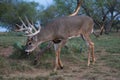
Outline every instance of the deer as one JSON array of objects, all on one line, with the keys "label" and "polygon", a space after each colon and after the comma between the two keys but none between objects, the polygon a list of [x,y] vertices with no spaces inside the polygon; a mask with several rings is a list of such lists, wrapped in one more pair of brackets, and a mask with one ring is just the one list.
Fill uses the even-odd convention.
[{"label": "deer", "polygon": [[89,67],[90,63],[92,57],[92,63],[94,64],[96,60],[94,53],[94,44],[90,38],[90,36],[94,31],[93,32],[94,22],[92,18],[88,16],[82,15],[79,16],[75,15],[76,13],[69,16],[65,16],[56,18],[51,21],[47,24],[46,25],[45,27],[41,27],[40,23],[38,27],[33,24],[31,24],[29,20],[26,17],[27,24],[25,24],[25,23],[20,17],[20,20],[22,24],[23,25],[18,25],[17,23],[17,25],[20,29],[17,31],[23,31],[28,38],[26,44],[25,52],[28,53],[29,53],[35,50],[40,44],[48,41],[52,41],[54,45],[55,54],[56,56],[55,60],[55,64],[54,71],[57,71],[58,68],[63,69],[63,65],[61,60],[60,57],[61,49],[69,39],[77,37],[82,37],[88,47],[88,59],[87,64]]},{"label": "deer", "polygon": [[19,24],[20,30],[24,30],[25,32],[25,36],[28,36],[29,38],[26,44],[25,52],[29,52],[27,53],[34,51],[37,46],[44,42],[51,41],[54,43],[54,47],[56,56],[55,65],[54,71],[56,71],[58,68],[59,66],[62,70],[63,66],[62,62],[60,58],[60,53],[62,46],[64,46],[65,43],[70,39],[75,37],[79,37],[82,36],[82,37],[86,43],[88,47],[88,62],[87,64],[89,67],[90,63],[90,59],[92,56],[92,62],[95,63],[94,48],[94,44],[91,40],[90,38],[90,34],[93,32],[93,28],[94,24],[93,19],[87,16],[82,15],[80,16],[66,16],[58,18],[55,19],[50,22],[44,27],[41,27],[40,24],[37,30],[34,24],[33,26],[28,20],[27,18],[28,25],[26,25],[21,19],[22,24],[22,28]]}]

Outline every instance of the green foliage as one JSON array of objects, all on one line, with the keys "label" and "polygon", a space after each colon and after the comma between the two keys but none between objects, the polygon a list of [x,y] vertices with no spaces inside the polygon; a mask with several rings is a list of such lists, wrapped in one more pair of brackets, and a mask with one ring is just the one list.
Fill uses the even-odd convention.
[{"label": "green foliage", "polygon": [[[95,26],[96,24],[95,28],[99,29],[104,23],[105,25],[105,31],[108,32],[110,31],[111,27],[112,26],[116,28],[116,27],[112,25],[114,20],[115,20],[119,17],[120,13],[120,11],[119,7],[120,1],[118,0],[83,0],[83,2],[80,9],[79,14],[82,15],[80,14],[85,14],[91,17],[92,17],[95,22]],[[55,5],[57,9],[58,15],[60,16],[64,16],[68,15],[73,12],[76,7],[76,4],[77,0],[59,0],[61,1],[57,0],[53,0],[55,1]],[[102,20],[105,19],[104,21]]]},{"label": "green foliage", "polygon": [[[15,28],[15,24],[21,24],[20,20],[17,18],[20,17],[24,20],[25,20],[24,16],[27,16],[29,20],[34,22],[35,23],[37,21],[41,21],[41,24],[44,25],[53,19],[53,18],[62,16],[66,16],[72,13],[76,7],[77,0],[54,0],[54,4],[52,5],[51,5],[45,9],[43,6],[38,4],[39,3],[31,2],[26,2],[22,0],[13,1],[15,0],[10,1],[6,0],[2,0],[0,4],[0,23],[1,23],[0,25],[6,25],[2,27],[6,27],[10,29],[14,29]],[[100,28],[102,24],[104,24],[102,20],[106,16],[105,22],[106,26],[108,25],[107,29],[109,29],[111,28],[111,24],[113,24],[112,26],[116,28],[113,23],[109,24],[111,20],[111,22],[112,22],[118,18],[120,13],[120,11],[119,7],[120,1],[118,0],[87,0],[83,0],[83,2],[81,8],[79,12],[79,14],[85,14],[92,17],[94,19],[95,23],[97,26],[97,28]],[[118,22],[117,24],[119,24]]]},{"label": "green foliage", "polygon": [[38,5],[38,4],[34,2],[28,2],[30,3],[22,1],[21,2],[17,1],[19,2],[16,1],[15,3],[10,2],[12,3],[6,2],[4,2],[4,1],[0,3],[0,13],[1,11],[0,16],[0,22],[1,22],[6,26],[2,26],[7,28],[10,29],[14,29],[16,24],[21,24],[20,19],[19,21],[18,17],[22,17],[23,18],[25,16],[29,17],[30,20],[33,20],[33,22],[37,20],[36,19],[37,15],[36,16],[37,12],[36,8]]},{"label": "green foliage", "polygon": [[13,45],[14,47],[15,48],[20,50],[24,50],[24,46],[19,42],[17,42]]},{"label": "green foliage", "polygon": [[14,42],[13,48],[14,46],[14,51],[12,55],[10,55],[10,58],[15,59],[20,59],[28,57],[27,56],[27,55],[24,50],[25,50],[25,46],[20,43],[21,42],[16,42],[15,44]]},{"label": "green foliage", "polygon": [[52,5],[46,9],[41,11],[40,13],[39,11],[38,17],[39,15],[39,20],[40,20],[42,25],[44,25],[50,21],[54,18],[58,16],[57,8],[53,5]]},{"label": "green foliage", "polygon": [[[17,10],[18,14],[18,16],[22,17],[26,16],[31,20],[35,21],[35,20],[37,16],[36,14],[37,14],[36,8],[38,5],[39,4],[32,2],[30,3],[24,2],[20,3],[16,6],[18,6],[16,10]],[[24,12],[24,13],[23,14],[23,12]]]}]

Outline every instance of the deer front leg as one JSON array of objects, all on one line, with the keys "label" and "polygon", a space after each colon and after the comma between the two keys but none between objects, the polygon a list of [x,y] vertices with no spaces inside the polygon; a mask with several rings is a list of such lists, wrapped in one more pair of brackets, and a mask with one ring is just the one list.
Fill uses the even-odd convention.
[{"label": "deer front leg", "polygon": [[63,65],[61,59],[60,58],[60,54],[61,48],[59,48],[58,53],[58,62],[60,69],[63,69]]},{"label": "deer front leg", "polygon": [[55,73],[58,67],[58,54],[59,53],[55,52],[56,56],[55,65],[54,71]]},{"label": "deer front leg", "polygon": [[61,45],[60,43],[58,44],[54,44],[55,54],[56,54],[55,67],[54,69],[55,73],[58,68],[59,66],[62,70],[63,66],[63,65],[60,58]]},{"label": "deer front leg", "polygon": [[62,49],[63,45],[64,47],[67,41],[67,39],[63,39],[65,40],[62,40],[59,46],[58,51],[58,62],[60,69],[63,69],[63,65],[61,60],[60,57],[61,47]]}]

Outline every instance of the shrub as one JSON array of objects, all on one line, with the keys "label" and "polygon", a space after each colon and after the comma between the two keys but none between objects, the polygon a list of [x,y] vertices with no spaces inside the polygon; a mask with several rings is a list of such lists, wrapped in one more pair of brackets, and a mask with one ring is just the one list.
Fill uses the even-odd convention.
[{"label": "shrub", "polygon": [[25,53],[24,49],[25,51],[25,46],[23,45],[19,42],[15,42],[13,46],[14,50],[14,51],[12,55],[10,55],[10,58],[16,59],[20,59],[25,58],[27,57],[27,53],[26,55]]}]

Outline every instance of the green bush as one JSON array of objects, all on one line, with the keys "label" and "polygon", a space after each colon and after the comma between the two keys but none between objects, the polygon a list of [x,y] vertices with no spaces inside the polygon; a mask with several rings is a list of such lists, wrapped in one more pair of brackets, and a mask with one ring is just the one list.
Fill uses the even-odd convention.
[{"label": "green bush", "polygon": [[23,45],[19,42],[15,42],[13,46],[14,50],[14,51],[12,55],[10,55],[10,58],[16,59],[20,59],[28,57],[27,56],[27,55],[24,50],[25,50],[25,46]]}]

